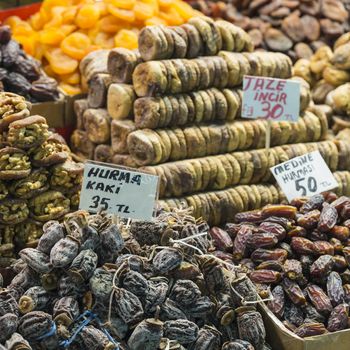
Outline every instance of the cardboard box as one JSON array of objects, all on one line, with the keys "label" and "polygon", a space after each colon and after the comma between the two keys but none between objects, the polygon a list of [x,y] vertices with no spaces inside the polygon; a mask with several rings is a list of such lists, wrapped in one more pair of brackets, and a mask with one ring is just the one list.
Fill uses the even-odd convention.
[{"label": "cardboard box", "polygon": [[65,118],[66,98],[62,95],[59,101],[52,101],[36,103],[32,103],[31,115],[40,115],[46,118],[48,124],[50,128],[65,128]]},{"label": "cardboard box", "polygon": [[259,310],[262,314],[265,324],[267,336],[267,342],[271,345],[274,350],[349,350],[350,346],[350,329],[313,337],[309,337],[304,339],[297,336],[286,328],[278,318],[269,310],[265,304],[261,303],[259,306]]}]

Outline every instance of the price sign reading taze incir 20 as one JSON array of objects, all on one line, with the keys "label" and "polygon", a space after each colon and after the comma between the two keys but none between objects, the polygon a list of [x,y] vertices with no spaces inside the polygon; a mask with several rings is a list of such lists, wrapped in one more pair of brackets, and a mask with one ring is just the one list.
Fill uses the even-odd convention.
[{"label": "price sign reading taze incir 20", "polygon": [[338,184],[324,160],[318,150],[310,153],[294,158],[271,168],[269,168],[289,201],[299,197],[307,197],[327,191],[338,187]]},{"label": "price sign reading taze incir 20", "polygon": [[243,85],[243,98],[242,117],[255,119],[258,118],[265,119],[271,121],[283,121],[298,122],[300,104],[300,86],[299,82],[288,80],[249,76],[244,76]]},{"label": "price sign reading taze incir 20", "polygon": [[92,212],[97,212],[101,209],[109,213],[115,214],[121,217],[126,218],[145,220],[151,220],[154,213],[155,202],[157,198],[158,180],[157,176],[152,175],[133,170],[107,164],[92,162],[86,162],[84,169],[84,174],[79,208]]}]

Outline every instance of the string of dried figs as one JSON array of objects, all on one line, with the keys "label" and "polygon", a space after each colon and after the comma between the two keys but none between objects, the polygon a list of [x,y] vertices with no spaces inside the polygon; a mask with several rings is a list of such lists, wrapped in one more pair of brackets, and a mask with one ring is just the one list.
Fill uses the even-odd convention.
[{"label": "string of dried figs", "polygon": [[238,27],[226,21],[215,21],[208,17],[194,17],[185,24],[176,27],[156,26],[148,26],[141,30],[138,39],[141,58],[145,61],[170,59],[171,58],[194,58],[200,56],[214,56],[221,50],[240,52],[244,51],[249,52],[253,51],[254,47],[251,39],[245,31]]},{"label": "string of dried figs", "polygon": [[286,161],[294,157],[302,155],[312,151],[319,150],[332,172],[339,170],[346,170],[350,168],[350,146],[348,142],[344,141],[324,141],[316,143],[303,143],[273,147],[270,150],[268,155],[265,150],[255,149],[251,151],[228,153],[217,156],[205,157],[179,161],[150,166],[139,168],[160,177],[159,198],[170,197],[177,197],[196,192],[211,190],[219,190],[240,184],[248,184],[273,182],[273,176],[269,169],[274,166]]},{"label": "string of dried figs", "polygon": [[[120,222],[116,225],[114,217],[103,213],[93,215],[80,211],[67,215],[62,223],[50,221],[43,226],[44,233],[39,240],[37,248],[25,248],[20,253],[20,258],[10,266],[16,276],[0,292],[0,321],[1,329],[0,344],[7,347],[14,343],[21,344],[23,349],[56,349],[61,346],[70,349],[81,349],[162,350],[166,349],[227,350],[239,348],[266,350],[270,348],[265,341],[266,334],[262,318],[254,305],[258,298],[254,285],[239,269],[208,253],[212,244],[208,231],[209,227],[204,221],[195,219],[186,210],[161,213],[152,222],[136,221],[128,226]],[[181,244],[184,238],[187,245]]]},{"label": "string of dried figs", "polygon": [[175,59],[156,61],[150,61],[138,64],[133,73],[133,79],[134,89],[138,97],[152,96],[159,94],[172,94],[188,92],[199,89],[235,87],[242,83],[244,75],[259,75],[268,77],[283,78],[290,78],[292,63],[288,56],[278,53],[255,52],[241,53],[224,51],[220,51],[217,56],[203,57],[191,59]]},{"label": "string of dried figs", "polygon": [[82,177],[82,164],[75,163],[71,158],[70,150],[62,137],[49,131],[45,118],[40,116],[29,116],[30,104],[22,97],[12,93],[0,92],[0,125],[2,132],[2,147],[0,151],[0,199],[1,214],[0,219],[0,266],[8,266],[17,251],[25,246],[34,246],[42,233],[41,226],[48,220],[61,218],[72,209],[77,207],[77,197]]},{"label": "string of dried figs", "polygon": [[58,83],[52,78],[50,78],[43,74],[40,62],[31,57],[26,55],[21,46],[18,42],[11,39],[11,28],[5,25],[0,27],[0,50],[1,54],[0,73],[0,91],[12,92],[23,96],[28,100],[32,102],[36,102],[51,101],[59,99]]},{"label": "string of dried figs", "polygon": [[212,228],[210,232],[218,252],[213,254],[223,255],[229,261],[240,263],[246,270],[250,278],[258,287],[261,296],[271,295],[275,298],[266,305],[283,323],[285,327],[301,337],[305,337],[348,329],[349,301],[349,239],[350,235],[349,220],[350,197],[342,196],[338,197],[332,192],[306,198],[295,199],[288,205],[268,205],[257,211],[240,213],[235,216],[235,223],[227,223],[224,229]]},{"label": "string of dried figs", "polygon": [[[194,158],[254,148],[264,148],[267,121],[258,120],[253,122],[249,121],[236,121],[232,123],[214,124],[181,128],[151,130],[147,129],[137,130],[130,133],[127,138],[128,151],[137,164],[142,166],[146,165],[163,163],[169,160],[172,161],[189,158]],[[328,125],[326,115],[318,109],[313,108],[306,110],[297,123],[279,122],[272,123],[271,138],[272,146],[303,142],[312,142],[324,140],[326,137]]]},{"label": "string of dried figs", "polygon": [[[216,121],[226,121],[231,122],[240,116],[242,103],[242,89],[224,89],[210,88],[210,89],[191,92],[187,94],[179,94],[156,97],[144,97],[136,99],[133,105],[133,109],[136,128],[141,129],[147,128],[152,129],[175,126],[180,126],[192,124],[206,123]],[[311,96],[309,84],[300,77],[294,77],[293,80],[301,81],[300,107],[301,114],[310,104]]]},{"label": "string of dried figs", "polygon": [[349,16],[350,6],[348,1],[338,0],[331,0],[323,1],[319,0],[305,1],[280,1],[276,0],[270,1],[222,1],[190,0],[189,3],[196,9],[200,10],[206,15],[215,18],[222,18],[233,23],[248,32],[256,48],[268,50],[285,52],[294,60],[301,58],[309,58],[315,50],[324,43],[332,45],[337,38],[350,29]]}]

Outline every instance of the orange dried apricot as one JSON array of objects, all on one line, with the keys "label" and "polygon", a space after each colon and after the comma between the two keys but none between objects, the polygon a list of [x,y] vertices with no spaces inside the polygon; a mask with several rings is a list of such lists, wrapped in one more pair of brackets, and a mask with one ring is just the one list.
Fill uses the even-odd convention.
[{"label": "orange dried apricot", "polygon": [[155,17],[150,18],[145,21],[145,25],[147,26],[158,25],[167,25],[167,22],[164,20],[160,18],[155,16]]},{"label": "orange dried apricot", "polygon": [[176,0],[174,0],[172,4],[172,8],[186,21],[188,21],[192,16],[193,18],[193,8],[188,4],[182,1]]},{"label": "orange dried apricot", "polygon": [[39,36],[39,40],[42,44],[55,45],[59,45],[60,43],[64,38],[64,33],[58,28],[48,28],[41,31],[40,30]]},{"label": "orange dried apricot", "polygon": [[114,47],[114,39],[113,35],[107,34],[109,33],[99,32],[96,36],[94,40],[94,44],[99,46],[104,49],[110,49]]},{"label": "orange dried apricot", "polygon": [[110,14],[111,14],[117,18],[121,19],[128,22],[134,22],[135,20],[135,16],[134,12],[130,10],[126,10],[122,9],[116,7],[111,4],[108,4],[108,7],[107,7]]},{"label": "orange dried apricot", "polygon": [[40,13],[41,12],[37,12],[30,17],[29,22],[29,23],[35,31],[38,31],[44,27],[45,22],[43,18]]},{"label": "orange dried apricot", "polygon": [[68,24],[64,24],[66,25],[62,25],[60,28],[64,34],[64,35],[68,35],[75,31],[77,28],[77,26],[70,24],[72,25]]},{"label": "orange dried apricot", "polygon": [[110,0],[109,3],[115,7],[117,7],[121,9],[130,10],[132,10],[136,1],[137,0]]},{"label": "orange dried apricot", "polygon": [[79,85],[72,85],[61,82],[58,86],[67,94],[70,95],[77,95],[82,93],[82,91]]},{"label": "orange dried apricot", "polygon": [[76,15],[78,11],[78,6],[71,6],[67,8],[66,9],[62,14],[62,23],[70,23],[74,22]]},{"label": "orange dried apricot", "polygon": [[116,33],[124,26],[119,23],[122,22],[112,15],[107,15],[99,20],[99,29],[104,32],[109,33],[115,34]]},{"label": "orange dried apricot", "polygon": [[91,40],[90,39],[87,35],[77,32],[76,32],[67,36],[61,43],[60,47],[63,52],[67,55],[75,59],[80,60],[85,56],[85,53],[87,49],[91,44]]},{"label": "orange dried apricot", "polygon": [[138,46],[138,35],[134,31],[125,29],[121,29],[115,37],[114,40],[115,47],[123,47],[132,50],[137,48]]},{"label": "orange dried apricot", "polygon": [[137,20],[139,20],[143,21],[153,17],[155,14],[155,8],[151,5],[153,4],[142,3],[144,2],[137,1],[134,6],[133,11]]},{"label": "orange dried apricot", "polygon": [[95,26],[100,16],[100,12],[99,7],[94,5],[95,4],[84,4],[86,5],[82,5],[78,11],[77,16],[76,14],[75,22],[80,28],[85,29],[91,28]]},{"label": "orange dried apricot", "polygon": [[183,18],[177,13],[175,9],[171,7],[170,9],[165,12],[161,11],[160,10],[159,17],[162,19],[166,21],[168,25],[173,26],[175,26],[183,24],[184,22]]},{"label": "orange dried apricot", "polygon": [[160,8],[164,9],[168,9],[171,6],[173,2],[173,0],[158,0],[158,1]]},{"label": "orange dried apricot", "polygon": [[63,83],[69,84],[72,85],[76,85],[80,83],[80,73],[77,71],[74,72],[70,74],[65,75],[61,75],[60,77]]},{"label": "orange dried apricot", "polygon": [[59,48],[55,48],[46,51],[45,56],[49,62],[52,69],[55,73],[60,75],[73,73],[78,67],[78,60],[74,59],[67,55]]}]

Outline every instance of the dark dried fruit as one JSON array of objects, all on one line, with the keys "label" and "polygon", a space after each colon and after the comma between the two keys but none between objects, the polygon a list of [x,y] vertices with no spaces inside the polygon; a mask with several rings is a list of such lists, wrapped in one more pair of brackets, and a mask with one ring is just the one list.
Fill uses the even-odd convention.
[{"label": "dark dried fruit", "polygon": [[333,271],[328,275],[327,280],[327,293],[330,300],[333,306],[343,303],[345,299],[345,295],[344,290],[342,284],[342,280],[340,276],[337,272]]},{"label": "dark dried fruit", "polygon": [[282,319],[284,313],[285,301],[285,297],[284,292],[282,286],[278,285],[271,292],[273,299],[267,303],[268,308],[279,318]]},{"label": "dark dried fruit", "polygon": [[301,289],[298,284],[294,282],[287,278],[283,278],[282,285],[285,292],[288,296],[291,301],[296,305],[302,305],[306,304],[306,300],[304,295]]},{"label": "dark dried fruit", "polygon": [[322,232],[327,232],[331,230],[335,225],[337,221],[338,217],[338,213],[335,207],[334,207],[327,203],[324,203],[319,220],[318,225],[318,229]]},{"label": "dark dried fruit", "polygon": [[302,338],[319,335],[326,333],[327,331],[323,324],[321,323],[306,323],[298,327],[294,332],[295,334]]},{"label": "dark dried fruit", "polygon": [[330,332],[334,332],[345,329],[348,327],[349,310],[349,305],[347,304],[341,304],[337,306],[336,306],[333,311],[332,311],[328,320],[327,329]]},{"label": "dark dried fruit", "polygon": [[317,311],[323,314],[328,315],[333,309],[332,305],[329,298],[328,297],[318,285],[312,284],[313,285],[309,285],[306,289],[307,294],[312,304],[313,304]]}]

